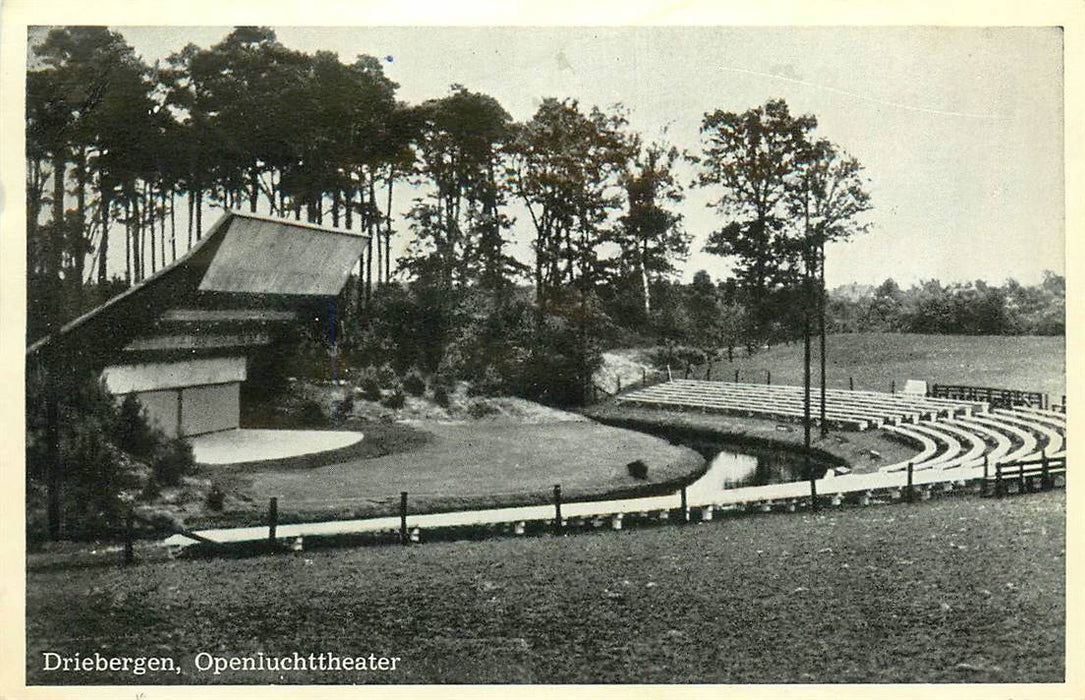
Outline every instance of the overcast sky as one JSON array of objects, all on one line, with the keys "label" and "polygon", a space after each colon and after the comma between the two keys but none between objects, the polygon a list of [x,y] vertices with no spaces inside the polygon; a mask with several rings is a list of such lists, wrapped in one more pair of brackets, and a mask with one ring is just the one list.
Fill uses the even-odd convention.
[{"label": "overcast sky", "polygon": [[[622,103],[629,109],[631,125],[649,141],[664,134],[671,143],[694,152],[699,149],[698,127],[705,112],[720,109],[741,111],[774,98],[785,98],[794,113],[812,113],[819,121],[818,134],[839,144],[864,164],[875,208],[870,214],[871,233],[828,249],[827,280],[830,286],[853,282],[875,284],[890,276],[907,285],[922,279],[1038,282],[1044,269],[1064,272],[1062,32],[1054,28],[431,28],[321,28],[275,27],[280,42],[296,50],[335,50],[346,63],[361,53],[385,58],[386,74],[400,85],[398,98],[414,103],[446,94],[453,82],[496,97],[516,120],[528,120],[543,97],[574,97],[586,106]],[[228,34],[230,27],[115,27],[149,63],[190,43],[208,47]],[[727,275],[727,261],[700,251],[707,234],[721,221],[706,205],[714,193],[692,189],[682,207],[687,230],[694,235],[693,253],[684,269],[685,280],[702,268],[718,278]],[[529,260],[527,215],[519,215],[520,257]]]}]

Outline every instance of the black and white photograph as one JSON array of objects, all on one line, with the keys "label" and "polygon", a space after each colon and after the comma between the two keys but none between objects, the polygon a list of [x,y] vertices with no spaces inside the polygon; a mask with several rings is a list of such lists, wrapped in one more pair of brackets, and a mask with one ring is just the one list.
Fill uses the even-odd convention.
[{"label": "black and white photograph", "polygon": [[1082,111],[1067,99],[1081,72],[1082,4],[1050,1],[1023,17],[962,6],[963,22],[872,12],[726,14],[691,19],[680,9],[544,10],[406,11],[399,21],[380,11],[244,5],[223,14],[204,2],[157,17],[150,5],[97,10],[59,1],[41,13],[21,0],[3,8],[3,308],[5,411],[2,686],[3,697],[198,697],[206,685],[291,698],[308,686],[443,686],[626,686],[638,698],[707,685],[779,687],[780,692],[961,693],[960,697],[1082,697],[1072,567],[1081,518],[1067,520],[1069,434],[1083,393],[1073,347],[1075,236],[1081,236]]}]

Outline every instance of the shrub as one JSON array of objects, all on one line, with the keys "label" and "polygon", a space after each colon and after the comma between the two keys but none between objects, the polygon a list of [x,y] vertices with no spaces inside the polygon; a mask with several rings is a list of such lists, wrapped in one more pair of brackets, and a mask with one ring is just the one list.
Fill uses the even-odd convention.
[{"label": "shrub", "polygon": [[206,498],[206,504],[209,509],[220,513],[224,507],[225,494],[217,485],[213,485],[209,491]]},{"label": "shrub", "polygon": [[403,387],[406,392],[412,396],[419,397],[423,395],[425,391],[425,382],[420,373],[416,370],[411,370],[406,376],[403,381]]},{"label": "shrub", "polygon": [[118,446],[124,451],[137,457],[145,458],[153,456],[158,442],[154,431],[146,421],[141,404],[134,395],[130,394],[121,402],[116,429],[116,435]]},{"label": "shrub", "polygon": [[301,404],[297,410],[297,419],[300,424],[306,426],[317,426],[326,422],[326,418],[323,409],[319,403],[313,400],[307,400]]},{"label": "shrub", "polygon": [[396,387],[390,395],[381,401],[382,405],[388,408],[395,409],[403,408],[405,404],[405,396],[401,388]]},{"label": "shrub", "polygon": [[155,481],[160,484],[167,485],[177,485],[180,481],[182,476],[189,474],[194,470],[195,462],[191,446],[183,440],[171,440],[164,443],[158,451],[152,465]]},{"label": "shrub", "polygon": [[444,408],[449,408],[451,404],[449,392],[447,388],[443,385],[438,385],[434,390],[434,401],[440,406]]},{"label": "shrub", "polygon": [[367,377],[362,380],[360,387],[362,394],[362,398],[368,401],[377,402],[381,401],[381,392],[380,385],[374,377]]}]

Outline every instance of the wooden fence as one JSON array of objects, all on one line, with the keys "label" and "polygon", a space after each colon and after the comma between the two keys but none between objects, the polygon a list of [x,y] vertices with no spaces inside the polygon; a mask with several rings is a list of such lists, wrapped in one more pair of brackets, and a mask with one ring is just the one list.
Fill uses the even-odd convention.
[{"label": "wooden fence", "polygon": [[993,406],[1009,408],[1016,406],[1028,406],[1045,410],[1050,407],[1047,393],[998,388],[958,385],[932,384],[927,396],[956,400],[971,401],[984,401],[989,403]]},{"label": "wooden fence", "polygon": [[1060,477],[1065,485],[1066,473],[1066,457],[1049,458],[1043,453],[1040,458],[996,464],[993,471],[985,470],[984,491],[1000,498],[1008,494],[1010,485],[1015,485],[1018,494],[1039,490],[1049,490],[1055,487],[1056,478]]}]

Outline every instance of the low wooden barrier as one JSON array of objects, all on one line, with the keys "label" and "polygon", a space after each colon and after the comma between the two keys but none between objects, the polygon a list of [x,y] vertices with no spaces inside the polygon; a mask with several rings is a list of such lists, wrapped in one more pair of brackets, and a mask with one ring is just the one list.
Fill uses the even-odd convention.
[{"label": "low wooden barrier", "polygon": [[1064,484],[1066,476],[1066,457],[1049,458],[1043,453],[1040,458],[996,464],[992,473],[988,469],[986,478],[989,486],[993,486],[993,494],[1000,498],[1009,493],[1009,484],[1015,484],[1017,494],[1038,490],[1049,490],[1055,487],[1055,477],[1062,477]]},{"label": "low wooden barrier", "polygon": [[957,385],[933,384],[927,395],[931,397],[955,400],[974,401],[984,401],[993,406],[1009,408],[1016,406],[1029,406],[1045,410],[1049,408],[1049,402],[1047,393],[1000,388]]}]

